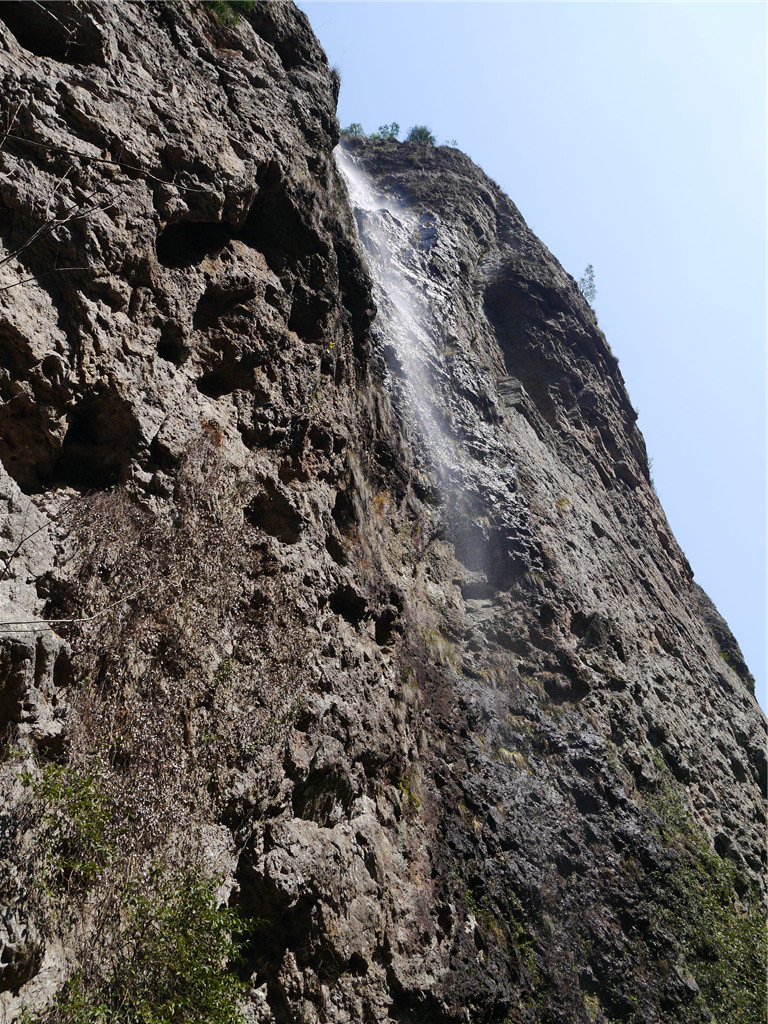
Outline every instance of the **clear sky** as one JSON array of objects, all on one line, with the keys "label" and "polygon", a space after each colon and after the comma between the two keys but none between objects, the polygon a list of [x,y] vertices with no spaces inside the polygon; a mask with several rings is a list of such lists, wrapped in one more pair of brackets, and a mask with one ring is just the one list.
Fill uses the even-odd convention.
[{"label": "clear sky", "polygon": [[653,461],[653,476],[670,523],[700,582],[728,621],[757,680],[758,697],[766,708],[765,593],[766,541],[766,7],[761,3],[548,3],[335,2],[304,0],[300,4],[341,76],[340,121],[361,123],[369,133],[383,123],[428,124],[440,141],[455,140],[511,197],[529,224],[569,272],[578,278],[588,262],[595,266],[598,319],[619,361]]}]

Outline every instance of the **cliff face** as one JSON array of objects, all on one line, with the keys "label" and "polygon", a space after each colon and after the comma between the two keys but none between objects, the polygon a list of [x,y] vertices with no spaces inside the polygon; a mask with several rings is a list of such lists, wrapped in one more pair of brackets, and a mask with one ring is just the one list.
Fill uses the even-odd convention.
[{"label": "cliff face", "polygon": [[693,578],[650,485],[645,448],[618,367],[585,299],[500,190],[458,150],[393,143],[352,143],[335,163],[337,81],[301,13],[285,3],[263,3],[227,27],[202,5],[0,4],[0,396],[0,496],[4,505],[0,699],[5,736],[0,986],[9,1020],[54,1003],[53,1019],[65,1020],[74,977],[87,995],[117,982],[115,943],[128,913],[120,893],[200,870],[221,880],[218,896],[254,919],[240,967],[246,1019],[265,1022],[760,1021],[763,1006],[765,729],[737,643]]}]

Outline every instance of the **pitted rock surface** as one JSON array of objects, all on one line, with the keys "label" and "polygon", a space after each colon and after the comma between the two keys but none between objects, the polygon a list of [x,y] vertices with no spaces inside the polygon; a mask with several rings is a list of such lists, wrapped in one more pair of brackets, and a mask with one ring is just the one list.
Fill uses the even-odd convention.
[{"label": "pitted rock surface", "polygon": [[[512,203],[465,155],[446,147],[359,141],[336,155],[338,82],[303,15],[288,2],[258,3],[234,25],[221,24],[204,4],[75,2],[0,5],[0,403],[1,620],[0,705],[9,759],[2,765],[4,857],[29,808],[18,768],[105,754],[105,786],[132,810],[131,857],[196,857],[224,876],[222,894],[257,922],[246,946],[247,1020],[278,1023],[706,1022],[721,1012],[686,928],[670,929],[670,885],[695,843],[732,880],[734,921],[765,899],[765,728],[736,639],[695,581],[651,486],[645,447],[617,362],[578,287],[528,228]],[[0,896],[11,955],[0,963],[0,997],[9,1019],[40,1010],[77,966],[78,946],[30,903],[19,875],[5,860]],[[405,309],[393,280],[421,298]],[[345,182],[344,163],[359,175],[365,194]],[[80,932],[96,926],[86,900]]]}]

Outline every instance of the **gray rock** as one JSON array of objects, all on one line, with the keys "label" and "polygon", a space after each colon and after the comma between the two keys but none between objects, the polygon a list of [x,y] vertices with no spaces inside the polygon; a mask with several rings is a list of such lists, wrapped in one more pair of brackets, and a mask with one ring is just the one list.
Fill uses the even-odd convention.
[{"label": "gray rock", "polygon": [[[221,25],[204,4],[57,4],[66,30],[28,31],[47,5],[0,4],[0,125],[14,124],[0,149],[0,246],[11,257],[0,270],[0,329],[0,559],[0,619],[33,623],[0,636],[0,707],[9,747],[92,771],[131,822],[103,885],[164,858],[170,866],[203,865],[223,876],[220,892],[257,921],[247,952],[247,1019],[260,1022],[551,1021],[703,1021],[719,1017],[682,919],[669,928],[670,878],[697,854],[732,878],[731,922],[765,898],[765,726],[735,641],[697,587],[651,486],[645,448],[617,362],[578,287],[528,228],[512,202],[457,149],[390,142],[349,144],[347,155],[368,178],[366,201],[355,200],[335,162],[337,80],[302,14],[289,3],[259,3],[235,25]],[[71,901],[71,928],[43,905],[35,929],[46,936],[45,960],[35,976],[18,968],[19,994],[4,1003],[9,1021],[48,1002],[86,948],[98,948],[98,886]],[[6,818],[24,833],[2,866],[3,886],[22,885],[29,794],[9,770],[0,774]],[[408,282],[411,309],[398,306],[393,280]]]},{"label": "gray rock", "polygon": [[45,950],[44,941],[32,923],[26,920],[20,920],[16,912],[10,907],[0,907],[0,991],[17,990],[32,979],[39,970]]}]

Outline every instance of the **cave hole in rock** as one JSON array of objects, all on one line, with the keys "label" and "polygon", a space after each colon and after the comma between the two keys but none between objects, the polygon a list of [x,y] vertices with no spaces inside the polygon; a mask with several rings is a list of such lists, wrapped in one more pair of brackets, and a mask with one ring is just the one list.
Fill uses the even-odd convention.
[{"label": "cave hole in rock", "polygon": [[556,616],[556,612],[553,606],[547,602],[544,602],[539,609],[539,619],[543,628],[547,629],[554,623]]},{"label": "cave hole in rock", "polygon": [[170,268],[186,268],[201,262],[205,257],[219,253],[234,235],[233,227],[218,221],[183,221],[170,224],[161,231],[156,242],[157,260],[164,266]]},{"label": "cave hole in rock", "polygon": [[355,625],[362,621],[368,610],[368,603],[364,595],[360,594],[357,590],[348,584],[344,584],[338,588],[331,594],[329,602],[333,612],[342,617],[351,624]]},{"label": "cave hole in rock", "polygon": [[389,592],[382,595],[379,605],[374,614],[375,642],[381,646],[385,646],[391,643],[396,633],[402,633],[403,629],[402,615],[404,607],[404,601],[402,593],[396,588],[392,587]]},{"label": "cave hole in rock", "polygon": [[[236,875],[239,893],[238,904],[247,918],[252,921],[243,949],[242,970],[249,976],[255,975],[257,987],[276,976],[287,950],[304,948],[312,927],[313,911],[317,903],[310,892],[301,892],[295,900],[289,897],[249,859],[242,857]],[[283,1024],[293,1019],[282,1013],[273,1018]]]},{"label": "cave hole in rock", "polygon": [[287,544],[292,544],[298,542],[303,524],[303,519],[286,496],[272,481],[266,481],[260,494],[253,498],[245,509],[246,520],[253,526]]},{"label": "cave hole in rock", "polygon": [[278,275],[289,265],[304,257],[318,254],[327,256],[327,244],[323,244],[316,231],[307,221],[298,205],[289,194],[283,173],[276,161],[272,161],[259,171],[256,182],[258,190],[238,237],[245,243],[263,254],[271,270]]},{"label": "cave hole in rock", "polygon": [[595,612],[586,613],[577,609],[571,616],[570,623],[570,632],[582,641],[584,646],[590,648],[604,646],[607,641],[607,628],[606,623],[602,616]]},{"label": "cave hole in rock", "polygon": [[359,519],[356,510],[352,492],[349,488],[338,491],[331,514],[334,521],[340,532],[344,533],[349,531],[358,525]]},{"label": "cave hole in rock", "polygon": [[77,487],[101,489],[110,487],[124,480],[130,462],[137,452],[140,441],[139,429],[129,403],[110,388],[88,395],[75,408],[69,418],[69,425],[59,454],[50,473],[51,482],[64,483]]},{"label": "cave hole in rock", "polygon": [[160,336],[157,345],[157,352],[159,357],[177,366],[182,365],[188,356],[189,352],[186,343],[185,331],[175,322],[169,321],[162,326]]},{"label": "cave hole in rock", "polygon": [[[287,328],[306,340],[317,342],[324,336],[330,304],[327,298],[323,295],[297,284],[293,294],[291,308]],[[332,361],[326,356],[323,361],[322,373],[327,374],[331,373]]]},{"label": "cave hole in rock", "polygon": [[598,795],[587,790],[582,790],[574,793],[574,801],[576,808],[581,815],[600,815],[604,809],[603,804]]},{"label": "cave hole in rock", "polygon": [[55,455],[55,441],[46,427],[39,403],[27,395],[20,395],[12,402],[6,400],[0,404],[0,458],[6,471],[16,482],[24,493],[34,493],[43,489],[41,481],[50,471]]},{"label": "cave hole in rock", "polygon": [[389,603],[375,615],[375,637],[376,643],[380,646],[387,646],[393,642],[396,634],[403,632],[403,627],[400,620],[401,616],[401,610],[396,605]]},{"label": "cave hole in rock", "polygon": [[44,0],[32,2],[28,0],[4,0],[0,5],[0,19],[10,30],[23,48],[40,57],[48,57],[63,63],[87,65],[91,64],[104,65],[104,56],[101,35],[97,26],[89,18],[87,12],[78,10],[77,6],[71,2]]},{"label": "cave hole in rock", "polygon": [[73,669],[69,655],[66,650],[61,650],[57,655],[54,663],[53,672],[53,683],[56,688],[63,688],[71,686],[74,681]]},{"label": "cave hole in rock", "polygon": [[350,554],[341,539],[332,533],[327,533],[325,541],[326,549],[337,564],[342,565],[347,565],[350,560]]},{"label": "cave hole in rock", "polygon": [[661,746],[665,742],[666,734],[663,727],[650,726],[648,729],[646,734],[648,741],[652,747],[657,748]]},{"label": "cave hole in rock", "polygon": [[248,362],[237,358],[230,354],[229,358],[225,355],[221,361],[201,375],[195,382],[198,391],[210,398],[217,399],[237,391],[252,391],[254,378],[253,366]]}]

